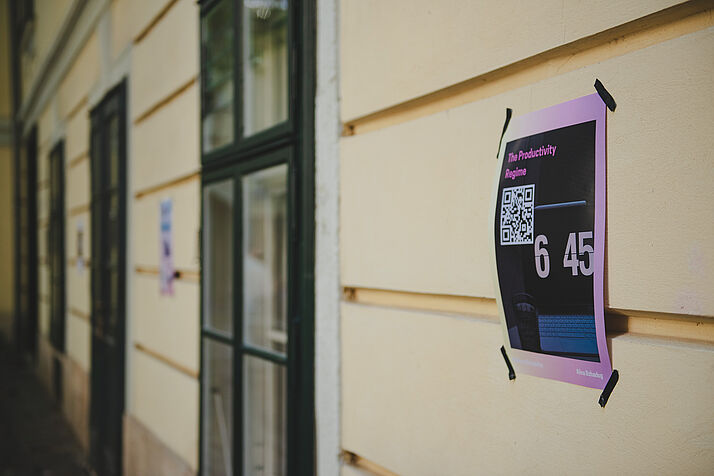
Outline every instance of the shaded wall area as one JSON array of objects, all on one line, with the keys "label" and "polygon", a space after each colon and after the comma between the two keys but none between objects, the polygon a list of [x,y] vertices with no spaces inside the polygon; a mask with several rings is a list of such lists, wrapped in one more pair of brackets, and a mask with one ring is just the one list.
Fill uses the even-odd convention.
[{"label": "shaded wall area", "polygon": [[8,0],[0,0],[0,332],[6,340],[11,338],[13,330],[14,296],[15,290],[15,273],[14,246],[15,242],[14,207],[14,176],[12,138],[11,80],[9,6]]}]

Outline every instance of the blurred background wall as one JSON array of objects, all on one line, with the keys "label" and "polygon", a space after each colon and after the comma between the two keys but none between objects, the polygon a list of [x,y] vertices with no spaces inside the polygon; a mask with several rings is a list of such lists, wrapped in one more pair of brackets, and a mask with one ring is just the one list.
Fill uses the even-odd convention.
[{"label": "blurred background wall", "polygon": [[14,298],[15,286],[14,244],[15,240],[14,205],[14,176],[12,140],[13,131],[12,124],[12,95],[10,49],[10,26],[8,0],[1,0],[0,5],[0,333],[7,339],[11,338],[13,330]]}]

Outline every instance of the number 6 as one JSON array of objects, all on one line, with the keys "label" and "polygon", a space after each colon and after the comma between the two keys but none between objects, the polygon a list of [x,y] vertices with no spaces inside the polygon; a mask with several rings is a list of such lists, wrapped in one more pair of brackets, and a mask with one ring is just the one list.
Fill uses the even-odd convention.
[{"label": "number 6", "polygon": [[539,235],[535,240],[534,246],[535,258],[535,264],[537,273],[540,278],[544,278],[548,277],[550,269],[550,264],[548,250],[543,246],[549,244],[546,235]]}]

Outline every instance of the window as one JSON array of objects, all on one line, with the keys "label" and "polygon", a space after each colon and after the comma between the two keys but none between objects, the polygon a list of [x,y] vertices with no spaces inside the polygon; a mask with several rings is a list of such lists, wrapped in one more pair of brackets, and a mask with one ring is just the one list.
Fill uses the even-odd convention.
[{"label": "window", "polygon": [[29,52],[32,50],[32,45],[33,27],[35,16],[35,9],[34,0],[17,0],[14,2],[14,15],[15,33],[17,36],[18,43],[22,51]]},{"label": "window", "polygon": [[242,11],[242,95],[244,99],[243,114],[243,135],[247,137],[288,120],[288,52],[287,43],[288,21],[288,1],[244,0]]},{"label": "window", "polygon": [[222,1],[208,12],[202,20],[201,38],[202,66],[202,110],[203,152],[209,152],[233,142],[234,134],[234,63],[233,59],[234,47],[233,23],[234,19],[232,1]]},{"label": "window", "polygon": [[313,79],[310,53],[314,47],[308,7],[294,0],[220,0],[201,3],[202,179],[201,447],[200,475],[298,475],[314,473],[313,277],[314,192],[313,187]]},{"label": "window", "polygon": [[16,0],[16,19],[17,25],[21,26],[21,27],[32,21],[34,18],[34,0]]},{"label": "window", "polygon": [[49,221],[47,245],[47,258],[49,267],[50,283],[50,340],[54,347],[62,353],[65,349],[65,225],[64,192],[64,142],[59,142],[52,150],[49,157],[50,186],[49,203]]},{"label": "window", "polygon": [[290,100],[291,94],[291,78],[295,72],[290,69],[290,45],[294,30],[290,24],[298,8],[287,0],[217,0],[202,3],[201,38],[202,149],[204,162],[223,157],[231,152],[243,151],[266,139],[286,138],[292,130]]}]

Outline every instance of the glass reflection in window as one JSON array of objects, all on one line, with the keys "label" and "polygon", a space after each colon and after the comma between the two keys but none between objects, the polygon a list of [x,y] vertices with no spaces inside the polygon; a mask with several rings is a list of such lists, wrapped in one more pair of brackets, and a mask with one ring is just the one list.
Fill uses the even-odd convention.
[{"label": "glass reflection in window", "polygon": [[287,396],[286,370],[284,366],[251,356],[244,356],[244,448],[244,474],[255,476],[279,476],[287,473],[286,432],[287,426],[286,412]]},{"label": "glass reflection in window", "polygon": [[243,330],[245,343],[282,353],[286,352],[287,341],[287,166],[283,164],[248,175],[243,178]]},{"label": "glass reflection in window", "polygon": [[249,136],[287,120],[288,116],[288,0],[244,0],[242,17],[243,73],[243,135]]},{"label": "glass reflection in window", "polygon": [[202,122],[203,148],[204,152],[208,152],[232,142],[234,126],[233,116],[234,106],[234,98],[233,57],[234,53],[233,36],[233,13],[232,0],[223,0],[202,19],[202,37],[201,41],[203,64],[202,76],[203,108]]},{"label": "glass reflection in window", "polygon": [[203,443],[202,474],[206,476],[233,476],[232,454],[233,428],[233,385],[232,366],[233,352],[230,346],[205,337],[203,348],[204,356],[204,382],[202,386],[203,396]]},{"label": "glass reflection in window", "polygon": [[233,238],[233,180],[227,180],[204,187],[204,267],[203,271],[204,287],[204,323],[205,327],[232,334],[233,328],[233,251],[234,247]]}]

